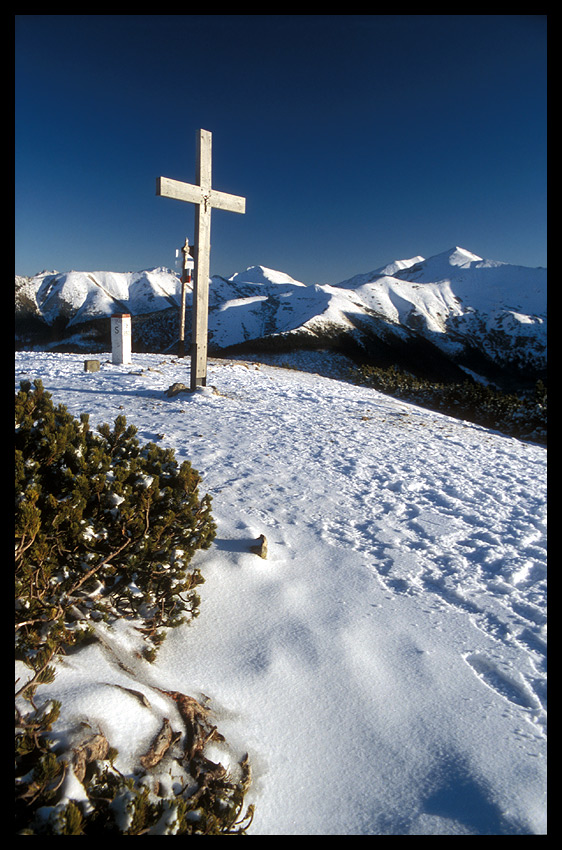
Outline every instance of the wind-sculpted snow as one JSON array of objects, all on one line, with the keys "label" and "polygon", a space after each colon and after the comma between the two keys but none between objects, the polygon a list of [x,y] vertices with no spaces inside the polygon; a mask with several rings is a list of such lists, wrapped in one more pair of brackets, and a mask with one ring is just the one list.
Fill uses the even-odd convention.
[{"label": "wind-sculpted snow", "polygon": [[[147,694],[155,712],[168,710],[152,697],[154,686],[207,696],[233,749],[248,750],[255,780],[247,801],[257,804],[250,835],[525,835],[546,833],[546,449],[333,379],[251,363],[211,360],[208,388],[168,397],[167,388],[178,380],[188,385],[188,362],[155,355],[136,355],[131,368],[103,362],[98,373],[83,373],[83,356],[18,352],[15,380],[41,378],[57,403],[65,403],[74,415],[88,411],[93,425],[124,413],[142,438],[174,449],[179,460],[189,459],[203,475],[202,491],[211,493],[218,537],[209,551],[196,556],[206,582],[201,591],[201,614],[195,623],[170,632],[153,666],[140,662],[124,629],[107,632],[105,654],[93,646],[63,660],[54,683],[42,693],[63,699],[63,726],[83,719],[111,730],[119,755],[116,765],[125,774],[162,720],[107,683],[117,683]],[[267,561],[252,553],[252,544],[263,533],[268,541]]]}]

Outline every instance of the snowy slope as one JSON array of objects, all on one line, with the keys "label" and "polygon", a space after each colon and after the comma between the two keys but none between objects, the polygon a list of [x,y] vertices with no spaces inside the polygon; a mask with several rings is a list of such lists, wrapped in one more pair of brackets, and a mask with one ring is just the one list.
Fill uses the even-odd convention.
[{"label": "snowy slope", "polygon": [[[224,360],[210,363],[209,382],[217,387],[167,398],[166,390],[175,380],[189,384],[187,362],[160,355],[135,355],[131,368],[103,362],[99,373],[83,372],[83,354],[17,352],[15,380],[41,378],[57,403],[65,403],[74,415],[88,411],[92,423],[111,422],[122,412],[139,430],[139,439],[175,449],[178,460],[189,459],[203,476],[203,492],[211,493],[218,532],[212,548],[196,556],[205,578],[199,620],[170,633],[154,665],[137,660],[133,636],[122,628],[104,632],[104,648],[92,645],[62,660],[54,683],[37,691],[38,703],[49,694],[64,701],[58,734],[80,719],[99,726],[119,751],[117,766],[126,773],[160,727],[163,715],[175,722],[174,706],[153,687],[209,695],[218,726],[237,757],[248,750],[255,779],[247,801],[257,804],[251,835],[525,835],[546,833],[546,450],[355,386],[310,374]],[[265,561],[250,552],[251,543],[262,533],[268,537],[269,557]],[[229,765],[230,754],[214,745],[208,756]],[[115,685],[144,692],[150,709]]]},{"label": "snowy slope", "polygon": [[356,288],[372,281],[381,276],[393,276],[396,272],[409,267],[424,260],[423,256],[417,256],[410,259],[400,260],[395,261],[388,264],[383,267],[373,270],[372,272],[359,274],[352,277],[339,283],[337,287],[352,289]]},{"label": "snowy slope", "polygon": [[360,294],[363,301],[395,322],[414,328],[445,350],[459,343],[470,344],[488,354],[491,359],[499,363],[520,358],[521,362],[533,363],[538,367],[546,365],[546,339],[547,335],[546,294],[547,269],[534,269],[483,259],[464,249],[456,247],[426,260],[420,257],[383,269],[368,280],[363,277],[345,282],[339,286],[351,286]]},{"label": "snowy slope", "polygon": [[37,305],[49,325],[60,316],[68,317],[70,326],[103,316],[107,317],[118,311],[129,310],[135,315],[152,312],[179,305],[181,288],[175,275],[164,268],[151,271],[132,273],[94,272],[69,272],[64,274],[42,275],[36,294]]},{"label": "snowy slope", "polygon": [[491,337],[493,331],[509,333],[513,332],[521,337],[531,336],[546,344],[546,269],[535,269],[531,275],[528,268],[483,259],[457,247],[453,252],[438,255],[428,260],[397,272],[396,277],[414,284],[436,287],[444,293],[454,291],[454,298],[461,308],[455,312],[454,327],[469,336],[471,323],[485,322],[486,334]]},{"label": "snowy slope", "polygon": [[[385,339],[395,345],[422,339],[443,356],[465,367],[473,367],[474,353],[487,365],[539,371],[546,368],[546,270],[521,267],[480,258],[467,250],[457,247],[425,260],[421,256],[396,261],[370,273],[357,275],[335,286],[321,285],[307,286],[284,273],[261,266],[253,266],[228,278],[212,277],[210,291],[209,342],[215,351],[241,344],[267,340],[273,346],[288,335],[292,344],[334,346],[344,333],[368,357],[373,344]],[[66,320],[66,335],[75,334],[81,324],[127,310],[133,317],[133,337],[146,345],[141,324],[135,329],[135,321],[150,314],[177,315],[181,286],[176,276],[166,269],[124,274],[97,272],[44,273],[28,281],[17,280],[16,309],[21,314],[41,315],[48,326]],[[186,304],[191,308],[191,291]]]}]

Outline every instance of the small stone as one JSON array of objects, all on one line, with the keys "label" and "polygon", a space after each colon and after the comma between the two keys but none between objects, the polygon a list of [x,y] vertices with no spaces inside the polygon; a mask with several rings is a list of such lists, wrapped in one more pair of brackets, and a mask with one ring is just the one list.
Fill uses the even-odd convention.
[{"label": "small stone", "polygon": [[263,533],[256,541],[254,545],[250,546],[250,551],[264,559],[268,558],[267,557],[267,539]]},{"label": "small stone", "polygon": [[169,387],[166,394],[168,397],[172,397],[182,392],[190,392],[189,388],[184,384],[180,382],[176,382]]},{"label": "small stone", "polygon": [[96,372],[100,370],[100,361],[95,359],[88,359],[84,361],[84,371],[89,372]]}]

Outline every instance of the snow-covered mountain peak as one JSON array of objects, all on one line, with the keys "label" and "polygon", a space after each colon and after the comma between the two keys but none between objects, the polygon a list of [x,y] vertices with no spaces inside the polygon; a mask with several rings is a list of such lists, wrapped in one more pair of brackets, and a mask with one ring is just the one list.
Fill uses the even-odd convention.
[{"label": "snow-covered mountain peak", "polygon": [[454,278],[459,279],[466,272],[470,273],[477,269],[505,266],[512,269],[519,268],[499,261],[487,260],[459,246],[455,246],[447,251],[434,255],[422,261],[394,272],[394,276],[402,280],[409,280],[419,283],[448,281]]},{"label": "snow-covered mountain peak", "polygon": [[289,284],[299,286],[305,286],[305,284],[294,279],[286,273],[271,269],[261,265],[256,265],[248,268],[243,272],[236,273],[229,278],[232,283],[276,284]]},{"label": "snow-covered mountain peak", "polygon": [[409,259],[397,260],[390,263],[379,269],[377,269],[375,273],[370,273],[386,276],[392,276],[396,274],[396,272],[404,270],[409,268],[424,261],[424,257],[419,255]]},{"label": "snow-covered mountain peak", "polygon": [[[356,275],[337,284],[340,288],[349,289],[355,289],[367,283],[373,282],[383,277],[396,277],[400,279],[413,279],[412,275],[418,275],[415,279],[420,282],[441,280],[449,277],[452,270],[460,268],[469,267],[471,263],[480,263],[485,262],[481,257],[459,246],[455,247],[426,259],[420,255],[407,259],[396,260],[372,271]],[[419,280],[419,272],[423,273],[423,280]]]},{"label": "snow-covered mountain peak", "polygon": [[481,257],[459,246],[456,246],[450,249],[402,268],[398,268],[394,273],[397,278],[414,280],[413,274],[418,282],[433,282],[448,279],[453,275],[458,274],[459,269],[467,269],[477,263],[485,262]]},{"label": "snow-covered mountain peak", "polygon": [[445,252],[445,256],[448,256],[450,265],[457,265],[462,266],[468,263],[482,261],[483,258],[459,246],[456,246],[448,252]]}]

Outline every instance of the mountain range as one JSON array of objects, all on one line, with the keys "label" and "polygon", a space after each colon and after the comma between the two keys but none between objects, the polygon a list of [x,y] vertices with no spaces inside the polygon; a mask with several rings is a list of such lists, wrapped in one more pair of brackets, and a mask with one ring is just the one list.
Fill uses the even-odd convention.
[{"label": "mountain range", "polygon": [[[209,353],[214,354],[313,349],[340,351],[359,361],[386,366],[394,364],[427,378],[452,379],[470,374],[505,385],[535,380],[545,374],[547,354],[546,269],[524,267],[482,258],[464,248],[456,247],[426,259],[422,255],[398,261],[333,285],[306,285],[285,273],[257,265],[226,278],[214,275],[209,283]],[[173,351],[177,343],[181,285],[178,275],[167,268],[135,272],[43,272],[30,278],[15,276],[16,349],[109,351],[111,314],[125,312],[132,315],[133,351]],[[186,328],[190,328],[192,292],[189,284],[186,301]]]}]

